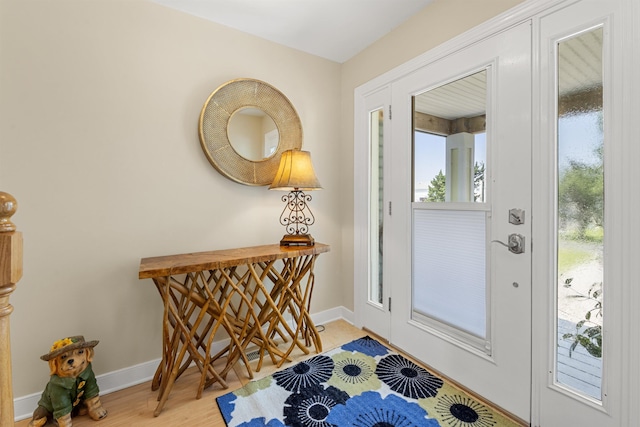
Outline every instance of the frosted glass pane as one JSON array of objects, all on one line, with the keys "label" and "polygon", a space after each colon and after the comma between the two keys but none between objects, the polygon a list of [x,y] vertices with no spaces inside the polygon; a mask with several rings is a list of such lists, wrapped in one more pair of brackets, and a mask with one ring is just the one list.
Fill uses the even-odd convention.
[{"label": "frosted glass pane", "polygon": [[486,211],[419,210],[415,209],[414,214],[413,283],[412,308],[416,312],[467,332],[481,338],[486,337],[486,218]]},{"label": "frosted glass pane", "polygon": [[557,304],[556,381],[598,401],[602,399],[602,384],[604,304],[603,297],[605,290],[604,276],[605,194],[604,154],[603,67],[603,29],[599,28],[558,43],[558,116],[557,157],[558,171],[557,194]]},{"label": "frosted glass pane", "polygon": [[370,113],[370,135],[371,155],[370,222],[371,226],[370,231],[370,258],[371,262],[370,266],[371,276],[369,284],[369,301],[378,305],[382,305],[383,299],[383,243],[382,239],[383,231],[383,209],[384,187],[383,162],[384,142],[383,109],[379,109]]}]

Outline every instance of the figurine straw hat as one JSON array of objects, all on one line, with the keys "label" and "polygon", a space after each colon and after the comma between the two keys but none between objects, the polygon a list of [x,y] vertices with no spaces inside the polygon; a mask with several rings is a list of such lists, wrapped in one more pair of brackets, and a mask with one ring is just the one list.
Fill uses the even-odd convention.
[{"label": "figurine straw hat", "polygon": [[85,341],[83,336],[79,335],[66,338],[56,341],[52,346],[49,353],[41,356],[40,358],[45,361],[48,361],[67,351],[73,350],[81,348],[93,348],[100,342],[96,340],[90,341]]}]

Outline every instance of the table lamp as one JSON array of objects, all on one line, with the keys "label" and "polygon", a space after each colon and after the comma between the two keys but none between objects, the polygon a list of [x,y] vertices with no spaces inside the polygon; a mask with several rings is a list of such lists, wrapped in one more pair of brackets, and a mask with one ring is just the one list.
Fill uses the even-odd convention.
[{"label": "table lamp", "polygon": [[272,183],[268,189],[273,190],[284,190],[290,192],[281,198],[285,205],[280,218],[280,223],[286,228],[286,233],[280,242],[280,246],[314,246],[314,239],[308,232],[308,227],[314,223],[315,219],[307,204],[313,198],[303,192],[322,188],[315,174],[309,152],[294,149],[282,152],[278,170]]}]

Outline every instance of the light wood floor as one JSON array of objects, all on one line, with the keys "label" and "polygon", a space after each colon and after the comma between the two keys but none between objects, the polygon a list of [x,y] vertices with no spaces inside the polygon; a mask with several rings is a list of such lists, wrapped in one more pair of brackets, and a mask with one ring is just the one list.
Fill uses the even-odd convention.
[{"label": "light wood floor", "polygon": [[[243,366],[238,365],[227,376],[228,389],[223,389],[216,383],[204,391],[200,400],[195,397],[200,376],[197,368],[191,368],[178,379],[161,414],[157,417],[152,416],[157,403],[157,392],[152,391],[150,382],[145,383],[103,396],[101,400],[108,413],[106,418],[97,422],[92,420],[86,415],[73,418],[73,427],[87,427],[152,426],[156,427],[171,426],[203,426],[226,427],[214,399],[238,388],[250,381]],[[368,334],[344,321],[340,320],[325,325],[325,330],[321,333],[323,352]],[[254,380],[271,374],[276,368],[266,359],[260,372],[254,374]],[[286,363],[282,368],[314,355],[306,355],[297,349],[292,355],[294,362]],[[15,423],[15,427],[28,427],[29,419]]]},{"label": "light wood floor", "polygon": [[[157,404],[157,392],[152,391],[150,382],[145,383],[100,397],[109,414],[106,418],[97,422],[92,420],[86,415],[73,418],[73,427],[97,427],[152,426],[156,427],[171,426],[201,426],[226,427],[215,401],[216,397],[237,389],[250,381],[243,366],[237,365],[227,376],[228,389],[223,389],[216,383],[204,391],[200,400],[195,398],[197,386],[200,376],[197,368],[190,368],[177,381],[162,412],[158,417],[154,417],[153,413]],[[342,320],[326,324],[321,334],[323,351],[327,351],[365,335],[372,334],[357,328]],[[276,368],[266,359],[260,372],[254,374],[254,379],[259,379],[274,372]],[[281,369],[315,354],[305,355],[299,349],[292,354],[293,362],[286,363]],[[28,427],[29,419],[15,423],[15,427]]]}]

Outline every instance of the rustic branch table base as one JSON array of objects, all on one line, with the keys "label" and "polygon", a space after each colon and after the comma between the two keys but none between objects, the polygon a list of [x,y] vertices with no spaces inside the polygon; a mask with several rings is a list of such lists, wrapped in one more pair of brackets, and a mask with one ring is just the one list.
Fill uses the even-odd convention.
[{"label": "rustic branch table base", "polygon": [[[217,382],[226,389],[226,377],[230,369],[241,360],[250,379],[254,377],[247,355],[247,348],[257,348],[259,358],[255,370],[260,370],[266,357],[279,368],[296,348],[308,355],[313,348],[318,353],[322,351],[321,339],[309,313],[315,277],[313,271],[316,258],[321,253],[329,251],[329,245],[317,244],[311,247],[295,248],[274,245],[148,258],[141,259],[139,279],[151,278],[158,289],[164,305],[163,320],[163,355],[152,382],[152,390],[158,390],[158,404],[154,412],[155,417],[160,414],[175,382],[192,363],[202,372],[195,397],[200,398],[204,389]],[[228,337],[228,344],[216,354],[212,354],[214,340],[221,328]],[[214,362],[226,357],[225,365],[219,372],[214,369]]]}]

